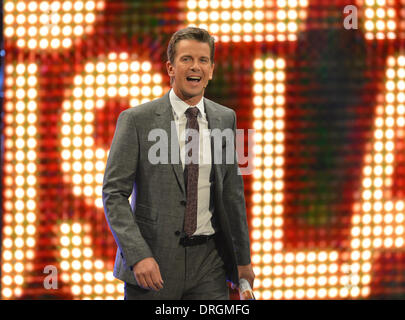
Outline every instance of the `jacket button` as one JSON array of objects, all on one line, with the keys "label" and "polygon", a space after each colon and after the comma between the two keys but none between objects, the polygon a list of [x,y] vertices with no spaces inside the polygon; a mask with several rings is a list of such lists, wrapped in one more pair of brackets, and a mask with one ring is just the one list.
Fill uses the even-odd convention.
[{"label": "jacket button", "polygon": [[186,205],[186,201],[185,200],[181,200],[180,203],[185,206]]},{"label": "jacket button", "polygon": [[179,236],[181,232],[179,231],[175,231],[175,235],[178,236]]}]

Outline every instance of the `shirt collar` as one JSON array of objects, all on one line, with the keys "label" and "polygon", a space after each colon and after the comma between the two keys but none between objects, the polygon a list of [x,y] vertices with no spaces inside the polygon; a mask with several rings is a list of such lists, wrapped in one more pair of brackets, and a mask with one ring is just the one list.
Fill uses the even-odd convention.
[{"label": "shirt collar", "polygon": [[[179,119],[183,117],[184,116],[185,118],[185,111],[190,107],[194,107],[189,105],[178,97],[175,93],[173,89],[171,89],[169,95],[170,102],[175,113]],[[199,109],[201,117],[205,118],[204,105],[203,98],[203,96],[199,102],[198,102],[196,106]]]}]

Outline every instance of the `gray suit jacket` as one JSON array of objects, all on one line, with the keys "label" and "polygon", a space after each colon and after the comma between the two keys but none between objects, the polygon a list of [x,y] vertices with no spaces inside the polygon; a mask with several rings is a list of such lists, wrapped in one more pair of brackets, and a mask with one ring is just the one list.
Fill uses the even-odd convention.
[{"label": "gray suit jacket", "polygon": [[[163,97],[123,111],[119,116],[108,158],[104,177],[102,195],[106,219],[118,246],[114,269],[114,277],[132,284],[137,284],[132,269],[133,264],[147,257],[154,257],[162,270],[168,270],[173,263],[175,249],[179,244],[179,231],[183,230],[186,196],[182,165],[180,161],[176,164],[171,164],[171,142],[177,143],[177,153],[179,153],[177,133],[171,138],[171,124],[174,120],[168,92]],[[219,252],[225,262],[228,280],[238,284],[237,265],[245,265],[250,263],[250,246],[244,195],[243,178],[238,173],[239,169],[234,151],[234,164],[225,163],[225,148],[223,148],[223,162],[219,164],[212,164],[212,191],[214,206],[213,216],[219,229]],[[221,130],[228,128],[236,130],[236,115],[233,110],[204,98],[204,103],[209,129],[219,128]],[[168,164],[151,164],[148,160],[148,151],[157,141],[147,141],[150,130],[160,128],[166,131],[168,136]],[[128,200],[132,193],[131,205]],[[212,144],[212,154],[214,157],[214,148]],[[211,144],[215,143],[211,137]]]}]

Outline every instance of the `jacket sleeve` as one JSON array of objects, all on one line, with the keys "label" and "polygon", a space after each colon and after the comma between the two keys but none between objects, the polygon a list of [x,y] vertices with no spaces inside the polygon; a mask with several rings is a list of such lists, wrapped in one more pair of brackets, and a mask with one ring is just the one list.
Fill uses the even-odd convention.
[{"label": "jacket sleeve", "polygon": [[[250,245],[249,232],[247,222],[246,210],[244,194],[244,185],[242,176],[238,165],[236,149],[234,146],[234,152],[233,163],[226,165],[227,170],[224,178],[223,193],[223,201],[225,210],[228,214],[234,247],[238,265],[246,265],[251,263],[250,252]],[[236,144],[236,115],[233,111],[233,118],[234,144]]]},{"label": "jacket sleeve", "polygon": [[131,195],[136,176],[136,172],[139,158],[139,145],[138,136],[134,121],[128,109],[120,113],[118,118],[115,132],[108,157],[103,181],[102,196],[105,214],[109,226],[121,253],[125,267],[131,269],[134,264],[145,258],[153,256],[152,251],[142,236],[133,214],[128,199]]}]

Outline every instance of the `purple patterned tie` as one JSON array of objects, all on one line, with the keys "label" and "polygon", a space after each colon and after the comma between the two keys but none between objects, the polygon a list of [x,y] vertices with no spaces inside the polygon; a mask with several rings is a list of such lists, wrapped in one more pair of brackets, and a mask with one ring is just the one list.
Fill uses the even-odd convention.
[{"label": "purple patterned tie", "polygon": [[[187,236],[191,236],[195,231],[197,227],[197,215],[198,193],[199,160],[196,164],[192,161],[185,165],[187,181],[187,199],[185,216],[184,225],[184,230]],[[187,130],[186,130],[186,134],[187,140],[186,144],[189,149],[188,154],[189,159],[199,159],[199,137],[194,137],[192,138],[191,134],[187,134]],[[185,112],[187,119],[186,129],[195,129],[199,133],[199,127],[197,117],[199,111],[197,107],[189,107]],[[198,153],[193,156],[192,152],[194,150]]]}]

